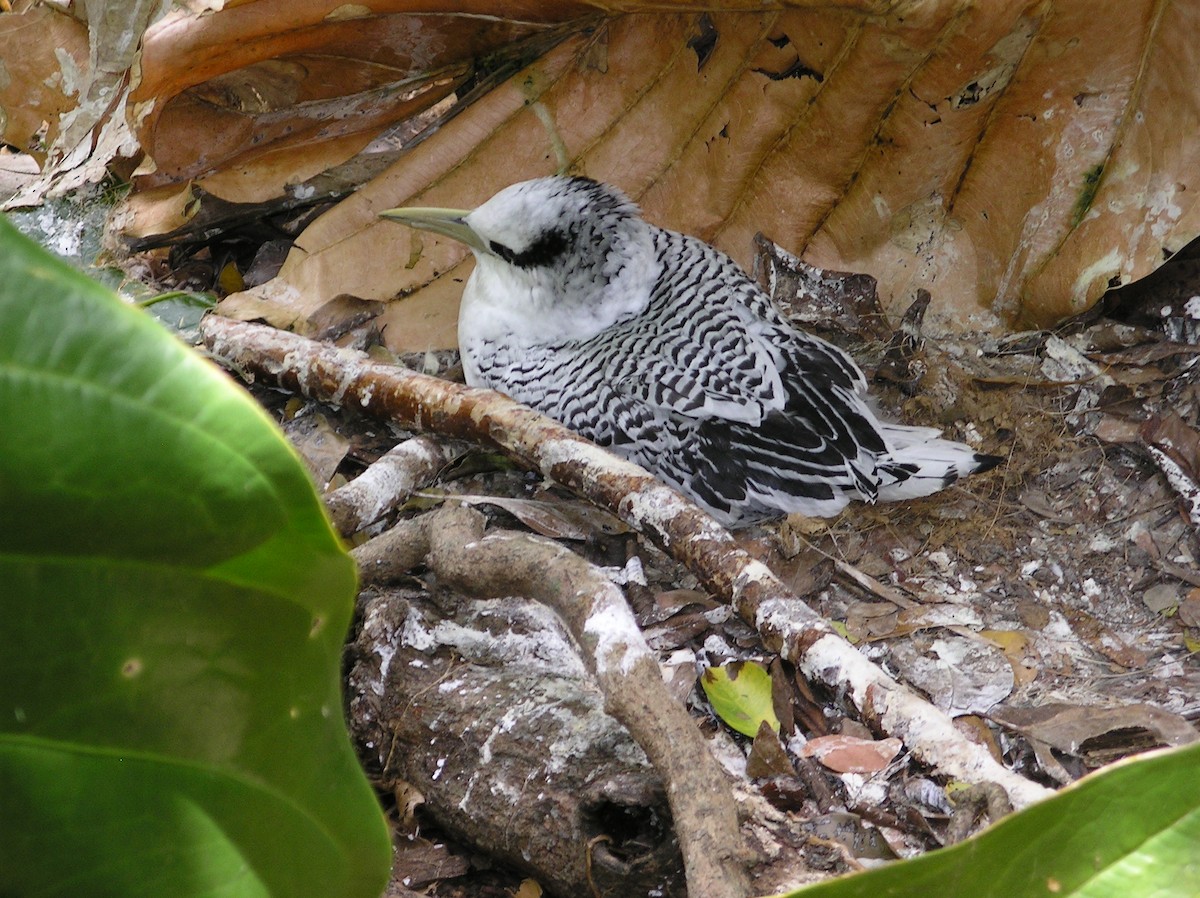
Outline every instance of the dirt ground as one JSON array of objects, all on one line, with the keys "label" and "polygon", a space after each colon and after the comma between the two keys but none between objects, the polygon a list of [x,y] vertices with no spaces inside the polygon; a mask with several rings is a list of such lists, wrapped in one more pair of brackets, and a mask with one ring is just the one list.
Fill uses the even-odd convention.
[{"label": "dirt ground", "polygon": [[[914,339],[853,331],[866,318],[850,315],[851,327],[826,334],[849,348],[868,372],[882,408],[908,423],[934,424],[1007,462],[931,498],[901,505],[854,506],[832,521],[791,519],[741,532],[740,540],[877,663],[924,694],[1018,771],[1054,787],[1137,750],[1191,741],[1200,711],[1200,554],[1197,473],[1200,469],[1200,391],[1191,297],[1200,287],[1189,256],[1154,279],[1113,295],[1104,308],[1053,333]],[[648,641],[665,661],[712,667],[734,659],[772,663],[752,632],[665,555],[551,485],[477,452],[414,502],[405,514],[456,493],[487,509],[495,524],[566,538],[575,549],[617,569],[632,553],[639,556],[647,581],[628,590]],[[914,854],[946,841],[953,815],[940,787],[899,760],[868,776],[822,770],[835,807],[869,822],[887,842],[880,856]],[[431,885],[439,896],[513,895],[525,877],[455,841],[417,807],[392,892]],[[280,398],[264,397],[325,481],[352,475],[395,441],[395,435],[334,410]],[[784,742],[793,754],[810,737],[832,733],[868,735],[839,700],[789,682]],[[697,686],[680,693],[709,733],[721,729]],[[837,872],[873,855],[843,846],[852,856],[822,863],[809,851],[809,869]],[[793,811],[805,802],[767,789],[770,800]],[[726,749],[748,755],[750,740],[726,735]]]}]

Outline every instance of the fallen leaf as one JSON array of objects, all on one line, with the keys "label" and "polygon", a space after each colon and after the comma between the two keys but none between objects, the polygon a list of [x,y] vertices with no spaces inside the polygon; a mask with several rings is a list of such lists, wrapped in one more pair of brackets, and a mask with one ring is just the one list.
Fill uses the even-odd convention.
[{"label": "fallen leaf", "polygon": [[1162,746],[1180,746],[1197,741],[1200,737],[1188,721],[1177,715],[1148,704],[1134,704],[1110,708],[1087,707],[1053,703],[1034,708],[996,707],[988,714],[989,718],[1006,727],[1017,731],[1060,752],[1083,759],[1088,767],[1095,768],[1132,753]]},{"label": "fallen leaf", "polygon": [[512,898],[539,898],[543,895],[543,890],[539,883],[532,879],[524,879],[514,893]]},{"label": "fallen leaf", "polygon": [[1145,591],[1142,596],[1143,604],[1151,611],[1157,614],[1169,614],[1178,607],[1181,599],[1179,588],[1175,584],[1167,583],[1159,583]]},{"label": "fallen leaf", "polygon": [[76,107],[78,100],[75,96],[84,84],[88,63],[88,41],[86,25],[53,5],[39,5],[18,13],[0,14],[0,112],[0,136],[5,143],[29,153],[41,162],[45,160],[47,148],[59,137],[61,116]]},{"label": "fallen leaf", "polygon": [[[153,188],[207,176],[204,187],[214,194],[240,202],[264,200],[355,155],[383,128],[421,113],[455,91],[471,75],[474,58],[489,55],[547,27],[537,14],[506,19],[469,4],[417,12],[403,0],[369,0],[352,6],[332,0],[261,0],[245,3],[227,3],[212,11],[176,8],[148,29],[144,38],[140,81],[130,96],[137,136],[154,165],[138,178],[140,187]],[[578,6],[543,18],[569,18],[580,13]]]},{"label": "fallen leaf", "polygon": [[1070,625],[1073,632],[1094,651],[1123,667],[1131,670],[1143,668],[1147,662],[1146,654],[1130,644],[1101,621],[1080,608],[1060,603],[1059,610]]},{"label": "fallen leaf", "polygon": [[[426,235],[417,265],[410,230],[376,221],[377,211],[396,205],[474,206],[512,181],[553,173],[563,150],[571,169],[618,184],[642,204],[650,221],[712,241],[748,268],[758,231],[811,265],[875,276],[883,309],[895,316],[921,287],[933,295],[925,323],[936,330],[1052,323],[1089,307],[1110,285],[1144,276],[1200,232],[1195,173],[1200,170],[1200,144],[1175,138],[1180,123],[1200,116],[1200,86],[1176,75],[1193,63],[1200,10],[1188,4],[1057,1],[1039,6],[934,2],[884,12],[825,6],[766,11],[746,0],[704,13],[639,9],[575,34],[446,122],[399,161],[309,227],[277,278],[256,295],[284,306],[321,301],[337,291],[377,300],[404,296],[388,338],[397,349],[452,344],[456,304],[469,267],[465,248]],[[695,39],[708,27],[718,38],[702,59]]]},{"label": "fallen leaf", "polygon": [[1180,623],[1185,626],[1195,628],[1200,626],[1200,588],[1191,588],[1180,605],[1177,617]]},{"label": "fallen leaf", "polygon": [[304,460],[319,490],[326,489],[350,447],[350,440],[338,432],[324,415],[320,413],[295,417],[284,423],[283,428],[289,440]]},{"label": "fallen leaf", "polygon": [[701,677],[701,685],[716,715],[730,727],[743,735],[755,737],[764,722],[774,732],[778,732],[780,724],[773,709],[771,677],[763,666],[754,662],[737,661],[706,669]]},{"label": "fallen leaf", "polygon": [[796,772],[784,749],[776,732],[768,721],[763,720],[756,734],[747,761],[746,774],[752,779],[763,779],[773,777],[794,777]]},{"label": "fallen leaf", "polygon": [[839,773],[873,774],[885,769],[899,753],[902,747],[901,740],[894,738],[871,740],[845,735],[835,734],[810,739],[800,750],[800,756],[815,759],[824,766]]},{"label": "fallen leaf", "polygon": [[997,742],[992,730],[983,719],[975,714],[954,717],[953,722],[955,729],[962,733],[974,743],[984,746],[998,763],[1004,763],[1004,753]]},{"label": "fallen leaf", "polygon": [[957,636],[948,636],[931,641],[927,649],[912,641],[901,641],[891,646],[891,659],[905,681],[926,693],[935,705],[953,716],[970,713],[983,714],[1011,693],[1015,682],[1013,670],[1003,653],[984,641]]},{"label": "fallen leaf", "polygon": [[982,630],[979,635],[1001,649],[1012,668],[1016,687],[1025,686],[1036,678],[1038,671],[1036,664],[1036,656],[1030,646],[1028,637],[1019,630]]}]

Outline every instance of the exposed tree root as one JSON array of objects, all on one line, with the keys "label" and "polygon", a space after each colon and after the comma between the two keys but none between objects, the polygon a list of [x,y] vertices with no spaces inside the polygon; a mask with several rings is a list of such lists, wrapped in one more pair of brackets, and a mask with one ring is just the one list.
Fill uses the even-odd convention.
[{"label": "exposed tree root", "polygon": [[759,630],[765,646],[798,666],[807,676],[851,697],[864,719],[880,732],[901,738],[915,758],[947,776],[974,783],[997,782],[1018,809],[1051,794],[1049,790],[1010,771],[956,730],[949,716],[886,674],[846,642],[823,619],[784,586],[767,567],[740,548],[731,535],[702,510],[638,466],[622,461],[545,417],[495,392],[472,389],[369,360],[364,354],[325,345],[268,327],[209,316],[202,322],[201,332],[212,351],[236,368],[321,401],[358,406],[373,415],[389,418],[404,426],[499,446],[515,459],[609,509],[655,541],[690,570],[715,594],[728,597],[741,617]]},{"label": "exposed tree root", "polygon": [[[479,600],[440,590],[436,598],[406,577],[406,582],[362,591],[361,620],[347,651],[348,719],[366,769],[380,788],[397,794],[397,827],[407,835],[435,820],[439,829],[475,853],[529,874],[548,894],[565,898],[598,894],[604,898],[658,894],[666,898],[682,898],[687,892],[683,864],[662,779],[623,726],[603,710],[603,695],[557,615],[538,601],[519,597]],[[412,875],[406,858],[397,869],[400,880]]]},{"label": "exposed tree root", "polygon": [[621,592],[598,568],[551,539],[508,531],[484,533],[484,516],[467,508],[447,508],[397,526],[398,536],[387,534],[371,542],[382,543],[382,553],[369,542],[355,551],[369,577],[379,573],[372,559],[389,555],[402,544],[406,562],[427,551],[426,561],[441,581],[477,597],[523,596],[536,599],[554,610],[567,627],[605,698],[605,710],[624,725],[662,776],[686,870],[689,893],[717,898],[743,898],[750,893],[735,803],[728,778],[709,751],[686,710],[669,696],[656,663]]}]

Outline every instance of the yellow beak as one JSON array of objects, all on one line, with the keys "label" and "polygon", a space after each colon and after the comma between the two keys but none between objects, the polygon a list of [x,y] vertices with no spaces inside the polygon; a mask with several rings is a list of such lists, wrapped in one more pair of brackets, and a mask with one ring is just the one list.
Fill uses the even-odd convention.
[{"label": "yellow beak", "polygon": [[426,230],[452,238],[475,250],[490,252],[483,240],[470,227],[465,220],[471,210],[450,209],[426,207],[406,207],[386,210],[380,213],[381,217],[401,222],[415,228]]}]

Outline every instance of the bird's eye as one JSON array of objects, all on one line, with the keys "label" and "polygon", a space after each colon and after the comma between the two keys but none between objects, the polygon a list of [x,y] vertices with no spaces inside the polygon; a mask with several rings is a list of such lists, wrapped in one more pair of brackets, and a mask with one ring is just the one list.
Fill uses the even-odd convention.
[{"label": "bird's eye", "polygon": [[513,265],[524,268],[546,266],[552,263],[566,251],[569,241],[565,233],[556,229],[545,232],[527,248],[518,252],[494,240],[489,242],[489,246],[493,253]]}]

